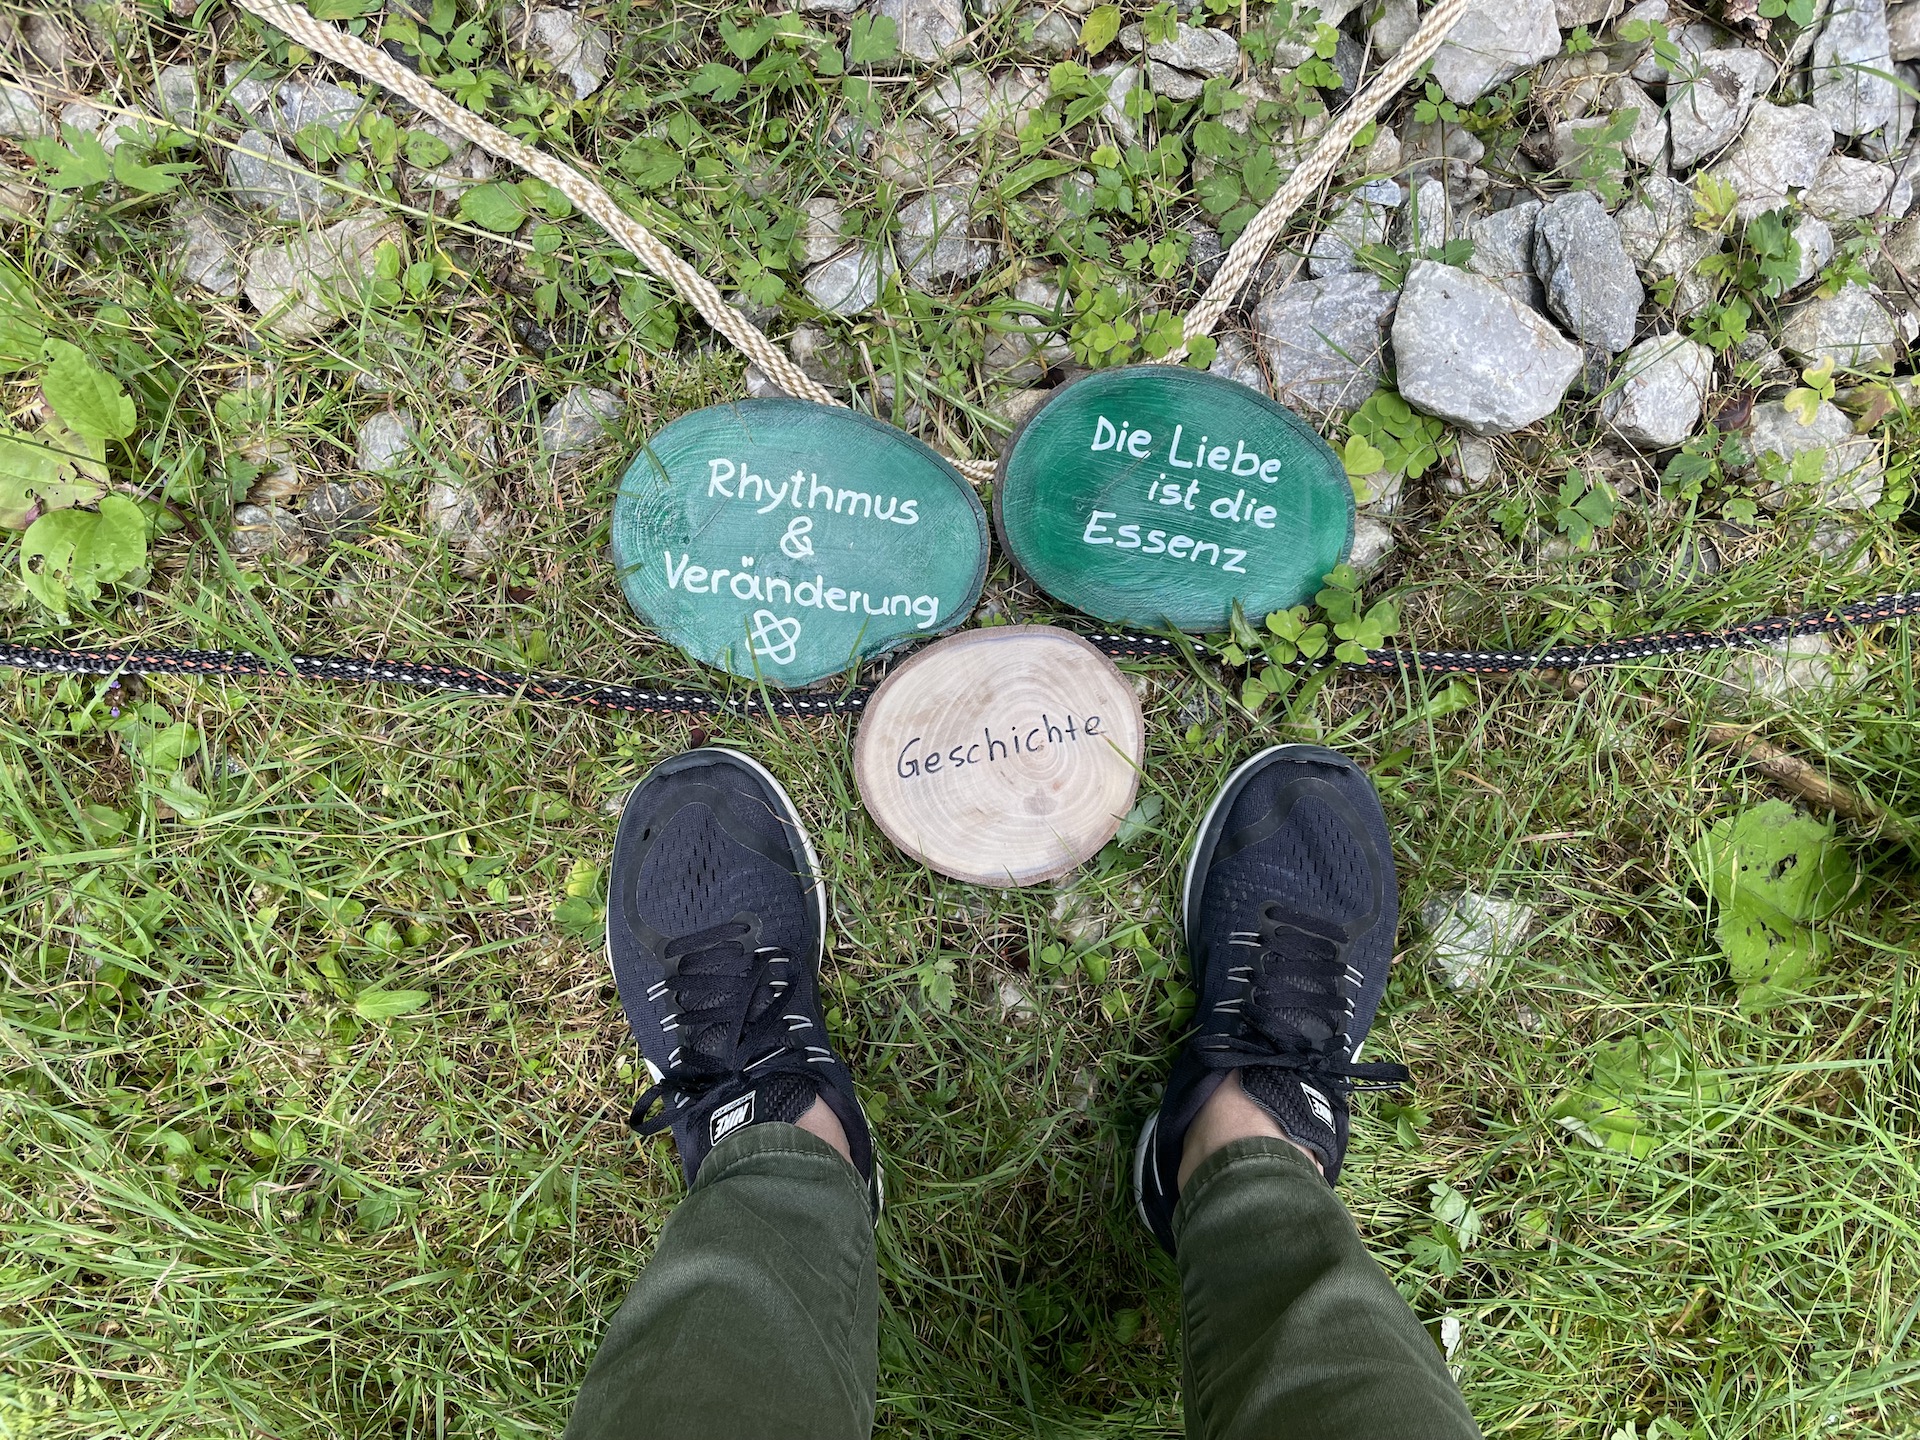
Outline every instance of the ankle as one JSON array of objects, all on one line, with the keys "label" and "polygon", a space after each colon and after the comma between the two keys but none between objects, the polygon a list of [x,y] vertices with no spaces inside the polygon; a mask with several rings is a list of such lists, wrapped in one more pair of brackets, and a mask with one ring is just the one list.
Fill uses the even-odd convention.
[{"label": "ankle", "polygon": [[823,1099],[817,1097],[810,1107],[793,1122],[797,1127],[824,1140],[852,1164],[850,1143],[840,1120]]},{"label": "ankle", "polygon": [[1204,1104],[1186,1132],[1176,1182],[1183,1190],[1191,1175],[1208,1156],[1232,1140],[1254,1137],[1276,1138],[1287,1142],[1307,1157],[1324,1176],[1324,1168],[1316,1155],[1289,1135],[1273,1118],[1247,1095],[1240,1084],[1239,1071],[1231,1071]]}]

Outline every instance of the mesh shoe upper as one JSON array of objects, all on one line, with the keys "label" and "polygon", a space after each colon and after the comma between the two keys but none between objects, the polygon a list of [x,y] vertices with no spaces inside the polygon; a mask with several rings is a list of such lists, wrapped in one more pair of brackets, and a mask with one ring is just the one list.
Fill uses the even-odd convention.
[{"label": "mesh shoe upper", "polygon": [[1394,1083],[1406,1076],[1399,1066],[1360,1065],[1354,1059],[1376,1013],[1389,971],[1397,916],[1397,889],[1385,819],[1371,784],[1353,761],[1321,747],[1294,745],[1263,752],[1232,776],[1203,823],[1187,876],[1185,929],[1198,1000],[1194,1031],[1177,1060],[1159,1112],[1144,1135],[1135,1176],[1143,1215],[1169,1250],[1181,1147],[1192,1119],[1230,1071],[1240,1070],[1242,1089],[1293,1138],[1316,1153],[1330,1183],[1337,1178],[1347,1140],[1346,1094],[1357,1085]]},{"label": "mesh shoe upper", "polygon": [[656,1082],[635,1107],[632,1124],[644,1134],[672,1127],[689,1183],[712,1147],[742,1125],[796,1119],[822,1097],[840,1118],[862,1175],[873,1176],[870,1137],[848,1074],[828,1045],[817,980],[825,927],[824,892],[793,806],[770,775],[743,755],[703,748],[658,765],[628,797],[615,843],[608,906],[608,951],[627,1018]]}]

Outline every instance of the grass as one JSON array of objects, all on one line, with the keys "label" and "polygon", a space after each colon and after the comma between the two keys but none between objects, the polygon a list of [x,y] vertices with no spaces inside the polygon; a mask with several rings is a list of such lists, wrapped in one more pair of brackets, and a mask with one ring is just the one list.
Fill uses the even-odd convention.
[{"label": "grass", "polygon": [[[905,863],[860,811],[850,780],[851,721],[605,720],[535,706],[295,684],[0,682],[0,1437],[525,1436],[556,1433],[601,1332],[682,1188],[668,1145],[631,1138],[624,1113],[643,1082],[589,921],[619,799],[649,765],[702,735],[761,755],[797,798],[830,872],[832,1015],[887,1154],[880,1429],[888,1435],[1178,1434],[1177,1285],[1130,1215],[1125,1162],[1178,1034],[1184,994],[1171,919],[1181,850],[1217,782],[1254,747],[1314,735],[1368,761],[1396,832],[1406,921],[1374,1052],[1412,1065],[1415,1094],[1360,1105],[1344,1193],[1373,1249],[1438,1338],[1458,1325],[1461,1384],[1491,1436],[1870,1437],[1920,1434],[1920,1015],[1912,854],[1844,835],[1862,881],[1811,993],[1760,1015],[1739,1009],[1688,852],[1707,825],[1776,793],[1721,749],[1661,729],[1636,696],[1703,717],[1719,708],[1713,659],[1623,668],[1575,693],[1538,678],[1449,689],[1346,678],[1255,718],[1231,701],[1239,679],[1212,662],[1135,664],[1151,737],[1139,824],[1068,884],[1012,894],[958,886]],[[189,524],[155,541],[149,577],[65,628],[14,594],[5,634],[42,643],[279,647],[469,659],[660,683],[709,683],[626,612],[605,554],[612,487],[639,439],[684,410],[741,394],[741,370],[660,299],[632,298],[620,259],[575,221],[513,256],[460,222],[416,216],[415,255],[447,262],[429,294],[374,302],[314,346],[289,346],[168,277],[164,204],[101,191],[6,236],[51,330],[87,344],[140,401],[139,440],[113,461],[135,488],[165,491]],[[1920,586],[1920,552],[1899,498],[1861,521],[1874,572],[1857,575],[1807,549],[1805,504],[1731,535],[1711,529],[1722,486],[1695,508],[1659,500],[1651,475],[1596,444],[1589,410],[1577,406],[1500,447],[1499,498],[1417,489],[1373,596],[1394,595],[1420,643],[1498,645],[1735,618]],[[643,33],[602,98],[577,106],[518,71],[494,111],[610,168],[650,108],[703,121],[687,153],[734,164],[749,141],[784,155],[787,189],[756,218],[720,177],[633,204],[735,283],[794,193],[850,183],[821,136],[851,103],[833,86],[716,107],[673,89],[672,74],[719,55],[705,17],[613,10],[608,23]],[[372,530],[301,561],[237,567],[225,554],[227,510],[256,477],[231,461],[256,439],[284,440],[310,478],[349,474],[355,425],[389,403],[426,419],[429,457],[479,417],[497,428],[497,461],[464,460],[514,520],[494,561],[470,573],[421,520],[427,462],[390,477]],[[1768,735],[1903,816],[1920,816],[1920,741],[1910,636],[1891,629],[1841,643],[1854,687],[1751,717]],[[880,321],[841,325],[943,440],[984,453],[996,384],[978,358],[1018,270],[1009,263],[955,298],[888,297]],[[1585,1144],[1551,1113],[1623,1039],[1677,1036],[1704,1082],[1632,1096],[1649,1149],[1640,1159]],[[1437,976],[1420,906],[1464,885],[1532,904],[1536,924],[1485,989],[1455,994]],[[539,458],[517,400],[583,382],[620,384],[632,403],[617,444],[558,467]],[[1133,311],[1181,302],[1191,277],[1079,251],[1096,232],[1008,216],[1024,256],[1095,269],[1076,289],[1084,312],[1133,272]],[[1620,486],[1621,514],[1590,550],[1555,559],[1522,535],[1575,464]],[[159,64],[214,54],[208,32],[142,15],[112,32],[100,83],[131,104]],[[1125,160],[1137,213],[1109,212],[1113,238],[1171,234],[1180,188]],[[1693,585],[1622,587],[1710,532],[1727,568]],[[996,560],[987,600],[1001,615],[1053,615]],[[193,727],[178,764],[147,747],[169,722]],[[635,336],[663,320],[681,326],[677,352]],[[989,183],[1024,160],[988,152]],[[1198,109],[1159,117],[1192,134]]]}]

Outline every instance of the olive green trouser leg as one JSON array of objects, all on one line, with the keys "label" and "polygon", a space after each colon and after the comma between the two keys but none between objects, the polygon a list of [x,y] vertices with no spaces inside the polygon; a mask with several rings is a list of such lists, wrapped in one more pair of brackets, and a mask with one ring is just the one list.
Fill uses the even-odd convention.
[{"label": "olive green trouser leg", "polygon": [[744,1440],[748,1437],[789,1437],[793,1440],[865,1440],[872,1428],[876,1401],[878,1291],[872,1220],[864,1184],[849,1163],[820,1138],[787,1124],[767,1123],[738,1130],[710,1153],[688,1195],[663,1227],[654,1256],[614,1317],[583,1385],[565,1434],[568,1440]]},{"label": "olive green trouser leg", "polygon": [[[822,1141],[791,1126],[761,1124],[730,1136],[707,1160],[692,1191],[664,1228],[655,1256],[616,1315],[583,1387],[567,1440],[638,1440],[642,1437],[866,1437],[875,1410],[877,1289],[872,1235],[864,1188],[846,1162]],[[1479,1436],[1435,1345],[1362,1244],[1345,1210],[1306,1159],[1283,1141],[1235,1141],[1204,1161],[1186,1186],[1174,1219],[1185,1305],[1185,1396],[1190,1434],[1198,1440],[1449,1440]]]},{"label": "olive green trouser leg", "polygon": [[1475,1440],[1480,1436],[1437,1347],[1363,1244],[1349,1215],[1308,1159],[1283,1140],[1255,1138],[1232,1141],[1200,1163],[1182,1191],[1173,1221],[1184,1300],[1184,1400],[1189,1436],[1197,1440]]}]

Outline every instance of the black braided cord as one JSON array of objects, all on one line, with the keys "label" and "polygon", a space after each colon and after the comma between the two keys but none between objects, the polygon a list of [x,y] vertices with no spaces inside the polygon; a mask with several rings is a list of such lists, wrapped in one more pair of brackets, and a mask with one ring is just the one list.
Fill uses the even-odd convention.
[{"label": "black braided cord", "polygon": [[[71,651],[0,642],[0,665],[43,674],[113,677],[124,675],[259,676],[384,683],[500,698],[526,698],[620,714],[842,715],[862,711],[873,690],[855,686],[838,692],[788,692],[754,689],[731,695],[692,690],[647,688],[438,663],[294,654],[283,660],[244,651],[109,649]],[[1888,595],[1822,612],[1765,618],[1717,630],[1660,632],[1585,646],[1555,646],[1537,652],[1378,650],[1349,667],[1363,673],[1388,674],[1410,669],[1432,675],[1507,675],[1534,670],[1569,670],[1673,655],[1765,645],[1796,637],[1909,618],[1920,613],[1920,591]],[[1149,658],[1179,655],[1180,647],[1170,638],[1093,632],[1083,638],[1114,658]]]}]

